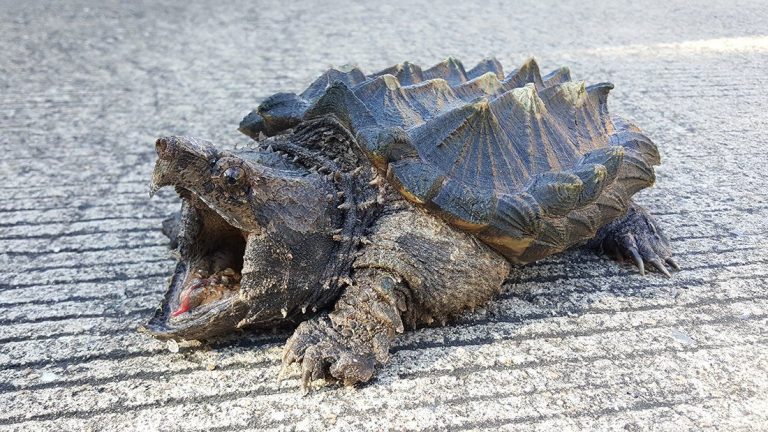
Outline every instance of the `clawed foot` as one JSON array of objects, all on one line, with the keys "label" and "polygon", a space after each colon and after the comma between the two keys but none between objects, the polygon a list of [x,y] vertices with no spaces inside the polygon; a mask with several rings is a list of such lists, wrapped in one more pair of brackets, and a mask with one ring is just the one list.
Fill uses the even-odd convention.
[{"label": "clawed foot", "polygon": [[667,266],[677,270],[679,266],[672,257],[672,251],[668,239],[651,215],[639,206],[631,205],[625,217],[602,228],[593,241],[592,245],[619,260],[631,259],[644,276],[647,264],[668,277],[672,277]]},{"label": "clawed foot", "polygon": [[389,349],[396,334],[403,331],[403,323],[400,316],[401,311],[406,310],[404,302],[399,302],[395,288],[401,286],[389,272],[367,269],[356,272],[356,283],[349,284],[331,312],[301,323],[286,344],[283,356],[283,369],[280,376],[295,362],[300,366],[303,393],[308,392],[313,381],[321,379],[331,382],[338,381],[348,386],[368,381],[373,377],[376,367],[385,363],[389,357]]},{"label": "clawed foot", "polygon": [[325,379],[330,382],[339,381],[346,385],[352,385],[370,380],[374,373],[376,362],[376,358],[371,349],[364,344],[356,343],[355,338],[346,337],[336,330],[328,317],[325,316],[303,322],[287,342],[284,351],[282,376],[289,366],[294,363],[299,363],[301,371],[302,388],[305,394],[309,391],[311,383],[316,380]]}]

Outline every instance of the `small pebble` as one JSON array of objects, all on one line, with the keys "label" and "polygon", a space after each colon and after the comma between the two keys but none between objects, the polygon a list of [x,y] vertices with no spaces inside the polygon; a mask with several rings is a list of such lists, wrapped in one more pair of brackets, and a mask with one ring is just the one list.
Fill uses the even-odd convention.
[{"label": "small pebble", "polygon": [[59,376],[54,373],[50,372],[43,372],[40,376],[40,381],[45,383],[52,382],[59,380]]},{"label": "small pebble", "polygon": [[171,339],[166,342],[167,349],[171,352],[174,353],[178,353],[179,351],[179,347],[178,343],[175,340]]},{"label": "small pebble", "polygon": [[686,345],[694,344],[695,340],[693,339],[688,335],[681,331],[677,329],[672,329],[671,334],[672,337],[679,342]]},{"label": "small pebble", "polygon": [[334,425],[336,424],[337,420],[337,415],[333,414],[328,414],[324,415],[324,417],[328,422],[329,424]]}]

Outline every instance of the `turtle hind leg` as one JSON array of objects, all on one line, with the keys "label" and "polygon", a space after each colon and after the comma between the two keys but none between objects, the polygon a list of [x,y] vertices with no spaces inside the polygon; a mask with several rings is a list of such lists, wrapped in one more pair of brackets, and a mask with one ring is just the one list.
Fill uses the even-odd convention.
[{"label": "turtle hind leg", "polygon": [[667,266],[676,269],[680,268],[672,256],[672,250],[668,239],[654,217],[640,206],[632,202],[625,216],[601,228],[593,239],[588,242],[587,246],[600,252],[605,253],[617,260],[630,259],[639,269],[641,274],[645,274],[645,269],[651,267],[669,277],[671,276]]}]

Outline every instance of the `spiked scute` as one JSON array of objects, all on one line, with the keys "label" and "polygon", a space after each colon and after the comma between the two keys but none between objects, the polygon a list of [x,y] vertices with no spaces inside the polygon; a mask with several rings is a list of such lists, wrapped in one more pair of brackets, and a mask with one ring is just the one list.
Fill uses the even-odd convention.
[{"label": "spiked scute", "polygon": [[657,147],[636,127],[607,113],[607,94],[614,87],[607,82],[588,86],[581,82],[573,82],[568,68],[560,68],[542,77],[538,66],[532,58],[506,76],[499,61],[488,58],[467,72],[460,61],[450,58],[426,70],[406,62],[367,76],[357,68],[328,71],[299,95],[284,93],[271,97],[241,122],[241,131],[251,136],[274,135],[300,124],[311,129],[313,122],[334,122],[355,139],[350,150],[367,158],[405,199],[441,218],[455,228],[471,233],[518,265],[533,261],[593,238],[596,230],[625,213],[632,194],[654,183],[653,165],[660,163]]}]

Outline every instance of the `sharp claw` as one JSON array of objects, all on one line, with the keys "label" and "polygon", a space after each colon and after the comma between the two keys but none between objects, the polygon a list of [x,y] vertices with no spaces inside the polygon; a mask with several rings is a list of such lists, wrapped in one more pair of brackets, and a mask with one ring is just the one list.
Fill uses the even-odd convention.
[{"label": "sharp claw", "polygon": [[666,276],[671,278],[671,274],[670,273],[663,264],[660,259],[656,258],[648,261],[657,269]]},{"label": "sharp claw", "polygon": [[283,362],[279,372],[278,373],[277,379],[278,383],[282,382],[284,380],[288,373],[289,364],[285,362]]},{"label": "sharp claw", "polygon": [[302,384],[301,382],[302,392],[305,397],[309,392],[311,383],[311,376],[312,372],[310,368],[306,367],[304,367],[302,373]]},{"label": "sharp claw", "polygon": [[295,334],[289,338],[283,350],[283,358],[282,356],[283,363],[289,364],[301,362],[305,353],[307,340],[299,334]]},{"label": "sharp claw", "polygon": [[628,249],[631,254],[635,264],[638,268],[640,272],[641,275],[645,275],[645,269],[643,261],[641,256],[636,248],[633,247]]},{"label": "sharp claw", "polygon": [[680,267],[676,261],[671,257],[669,257],[664,261],[668,264],[673,268],[676,270],[679,270],[680,268]]},{"label": "sharp claw", "polygon": [[297,359],[293,351],[290,341],[289,340],[289,345],[287,345],[284,349],[283,355],[282,358],[283,365],[286,366],[291,364],[297,361]]}]

